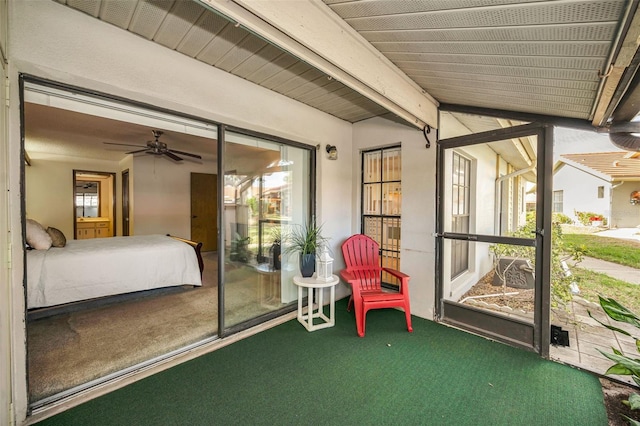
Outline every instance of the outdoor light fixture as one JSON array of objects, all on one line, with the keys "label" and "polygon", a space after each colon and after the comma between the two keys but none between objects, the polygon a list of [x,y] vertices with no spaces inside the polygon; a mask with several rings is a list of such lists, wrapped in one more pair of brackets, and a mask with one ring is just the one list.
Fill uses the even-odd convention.
[{"label": "outdoor light fixture", "polygon": [[317,266],[318,266],[317,277],[318,280],[328,282],[333,280],[332,270],[333,258],[331,258],[328,252],[326,245],[323,245],[322,251],[318,259]]},{"label": "outdoor light fixture", "polygon": [[326,151],[328,154],[328,158],[331,160],[337,160],[338,153],[337,152],[337,148],[336,146],[327,144],[326,147]]}]

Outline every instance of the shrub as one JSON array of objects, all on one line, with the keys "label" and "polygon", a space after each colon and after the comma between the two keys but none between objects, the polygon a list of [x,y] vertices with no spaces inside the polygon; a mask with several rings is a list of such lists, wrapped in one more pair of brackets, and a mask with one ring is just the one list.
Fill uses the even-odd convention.
[{"label": "shrub", "polygon": [[556,212],[552,213],[552,221],[553,223],[562,224],[572,224],[573,220],[567,215],[563,213],[559,212]]},{"label": "shrub", "polygon": [[[605,357],[615,362],[604,374],[621,375],[626,375],[631,376],[635,383],[640,387],[640,359],[629,356],[614,348],[612,348],[613,353],[606,353],[599,350]],[[615,321],[631,324],[640,330],[640,317],[613,299],[599,296],[600,305],[606,314]],[[634,336],[630,333],[619,328],[603,323],[592,316],[590,311],[589,316],[608,329],[634,338],[636,345],[636,349],[640,354],[640,336]],[[632,410],[640,410],[640,394],[634,392],[630,394],[629,399],[622,402]],[[623,415],[632,425],[640,425],[640,423]]]},{"label": "shrub", "polygon": [[608,225],[607,224],[607,219],[602,214],[591,212],[580,212],[574,210],[574,213],[580,223],[585,226],[591,226],[591,222],[597,220],[601,220],[604,226]]},{"label": "shrub", "polygon": [[[582,260],[583,253],[580,248],[568,247],[564,245],[562,231],[559,223],[552,223],[552,232],[551,287],[552,298],[551,302],[554,307],[565,304],[572,299],[572,295],[570,286],[573,278],[565,272],[562,263],[567,254],[578,262]],[[501,257],[510,257],[528,259],[531,265],[535,267],[535,247],[503,244],[494,244],[489,248],[494,255],[494,270],[498,272],[499,262]],[[521,238],[531,238],[535,230],[535,213],[531,212],[526,215],[526,223],[510,235]]]}]

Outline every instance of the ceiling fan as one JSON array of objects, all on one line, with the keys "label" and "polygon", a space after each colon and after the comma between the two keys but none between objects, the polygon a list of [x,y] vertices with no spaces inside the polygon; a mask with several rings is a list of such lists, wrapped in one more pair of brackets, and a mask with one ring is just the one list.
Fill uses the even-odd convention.
[{"label": "ceiling fan", "polygon": [[146,147],[142,145],[127,144],[119,143],[103,142],[104,144],[126,146],[140,147],[144,149],[141,149],[128,152],[125,154],[134,154],[142,152],[146,152],[147,154],[158,155],[164,155],[175,161],[181,161],[184,159],[175,154],[178,154],[199,159],[203,158],[199,155],[167,148],[167,144],[159,141],[159,137],[165,132],[158,130],[152,130],[155,140],[153,141],[147,141]]}]

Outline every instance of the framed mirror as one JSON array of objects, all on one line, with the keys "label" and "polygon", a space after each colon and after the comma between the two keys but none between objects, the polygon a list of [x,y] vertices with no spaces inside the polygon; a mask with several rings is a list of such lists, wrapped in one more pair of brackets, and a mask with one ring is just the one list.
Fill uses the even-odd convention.
[{"label": "framed mirror", "polygon": [[89,217],[98,217],[100,209],[100,181],[80,180],[76,180],[75,189],[75,202],[76,218]]}]

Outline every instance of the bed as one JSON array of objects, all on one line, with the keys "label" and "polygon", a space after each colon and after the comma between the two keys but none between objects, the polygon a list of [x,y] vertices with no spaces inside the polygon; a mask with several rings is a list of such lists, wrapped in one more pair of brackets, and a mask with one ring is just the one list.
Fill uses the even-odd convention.
[{"label": "bed", "polygon": [[117,237],[67,241],[65,248],[53,247],[47,250],[27,250],[27,301],[28,309],[41,308],[109,296],[167,287],[188,285],[201,287],[202,261],[199,251],[200,245],[182,239],[163,235]]}]

